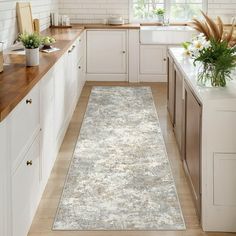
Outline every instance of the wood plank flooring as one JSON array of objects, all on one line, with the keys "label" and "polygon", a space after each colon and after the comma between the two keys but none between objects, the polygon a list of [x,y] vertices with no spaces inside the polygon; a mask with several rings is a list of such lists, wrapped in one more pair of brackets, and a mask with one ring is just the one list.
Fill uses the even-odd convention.
[{"label": "wood plank flooring", "polygon": [[[236,235],[236,234],[216,233],[204,233],[201,229],[197,217],[189,186],[188,186],[180,158],[175,139],[169,119],[166,106],[167,88],[166,83],[151,83],[131,84],[123,82],[87,82],[84,88],[65,137],[61,149],[47,185],[29,233],[28,236],[208,236],[227,236]],[[150,86],[152,89],[153,95],[159,118],[167,150],[176,184],[177,189],[187,228],[187,231],[52,231],[52,226],[57,208],[63,188],[67,173],[79,132],[81,126],[91,90],[92,86],[100,86],[98,85],[119,86]]]}]

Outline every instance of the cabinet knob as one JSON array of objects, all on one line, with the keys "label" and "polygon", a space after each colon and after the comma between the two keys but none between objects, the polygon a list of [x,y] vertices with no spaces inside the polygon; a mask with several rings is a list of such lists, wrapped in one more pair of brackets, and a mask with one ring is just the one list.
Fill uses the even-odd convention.
[{"label": "cabinet knob", "polygon": [[167,59],[165,58],[162,60],[167,61]]},{"label": "cabinet knob", "polygon": [[31,159],[29,162],[28,160],[26,164],[28,165],[26,166],[32,166],[33,163]]},{"label": "cabinet knob", "polygon": [[68,53],[72,53],[73,51],[76,47],[74,44],[72,47],[68,52]]},{"label": "cabinet knob", "polygon": [[127,53],[125,52],[127,51],[122,51],[123,54]]},{"label": "cabinet knob", "polygon": [[79,69],[81,69],[81,66],[78,66]]},{"label": "cabinet knob", "polygon": [[26,104],[32,104],[32,99],[27,99],[26,102]]}]

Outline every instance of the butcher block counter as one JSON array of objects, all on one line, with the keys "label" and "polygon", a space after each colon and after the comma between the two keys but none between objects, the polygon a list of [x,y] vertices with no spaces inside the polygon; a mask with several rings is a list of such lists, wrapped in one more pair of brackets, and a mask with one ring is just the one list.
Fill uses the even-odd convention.
[{"label": "butcher block counter", "polygon": [[25,55],[14,54],[4,55],[5,63],[4,68],[4,72],[0,73],[0,122],[7,116],[26,95],[50,69],[60,58],[79,36],[83,31],[83,27],[77,27],[74,29],[48,29],[42,32],[43,35],[48,35],[54,37],[57,41],[54,46],[61,49],[60,50],[49,54],[45,53],[40,53],[40,65],[37,67],[25,67]]}]

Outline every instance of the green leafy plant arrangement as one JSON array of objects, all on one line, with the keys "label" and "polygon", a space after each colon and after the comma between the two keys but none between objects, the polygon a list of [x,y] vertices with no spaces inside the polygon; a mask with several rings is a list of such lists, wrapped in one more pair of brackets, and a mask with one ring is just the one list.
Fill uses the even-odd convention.
[{"label": "green leafy plant arrangement", "polygon": [[211,85],[215,87],[225,87],[226,85],[226,81],[232,79],[231,77],[231,73],[232,69],[236,68],[236,47],[229,47],[227,42],[226,41],[222,41],[218,42],[214,39],[210,39],[210,46],[203,49],[199,51],[199,53],[198,57],[194,60],[194,64],[196,64],[196,62],[202,62],[204,67],[202,72],[200,73],[199,74],[199,79],[203,84],[206,83],[206,80],[211,79]]},{"label": "green leafy plant arrangement", "polygon": [[39,48],[42,44],[42,40],[43,40],[41,36],[36,33],[28,34],[29,33],[24,33],[19,36],[19,40],[21,41],[25,48],[30,49],[34,49]]},{"label": "green leafy plant arrangement", "polygon": [[203,12],[202,13],[205,19],[205,22],[194,19],[192,24],[195,29],[201,33],[197,37],[193,38],[191,42],[186,42],[182,44],[184,51],[184,55],[191,57],[194,61],[195,67],[198,61],[200,66],[199,69],[198,80],[201,85],[206,85],[209,83],[214,87],[225,87],[227,80],[232,80],[232,73],[233,69],[236,69],[236,39],[233,34],[234,30],[234,23],[233,23],[230,31],[226,33],[224,30],[224,25],[220,17],[217,17],[217,24],[209,17]]},{"label": "green leafy plant arrangement", "polygon": [[162,8],[156,8],[158,9],[154,9],[153,12],[155,15],[160,16],[164,16],[165,12],[166,11]]}]

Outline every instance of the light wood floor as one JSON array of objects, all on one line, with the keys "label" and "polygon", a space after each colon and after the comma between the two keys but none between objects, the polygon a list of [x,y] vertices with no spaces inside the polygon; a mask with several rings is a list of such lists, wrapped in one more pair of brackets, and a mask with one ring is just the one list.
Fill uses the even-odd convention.
[{"label": "light wood floor", "polygon": [[190,191],[185,176],[177,147],[172,129],[167,112],[166,103],[166,95],[167,89],[165,83],[159,83],[132,85],[133,86],[141,86],[146,85],[151,86],[155,103],[157,109],[162,130],[175,181],[187,228],[187,231],[103,231],[53,231],[51,230],[54,218],[61,194],[71,159],[73,154],[73,150],[77,140],[90,93],[93,86],[100,85],[112,85],[129,86],[128,83],[110,83],[87,82],[84,88],[71,122],[62,145],[61,149],[47,185],[42,199],[30,230],[28,236],[195,236],[212,235],[210,236],[236,235],[236,234],[212,233],[204,233],[201,229],[196,214]]}]

